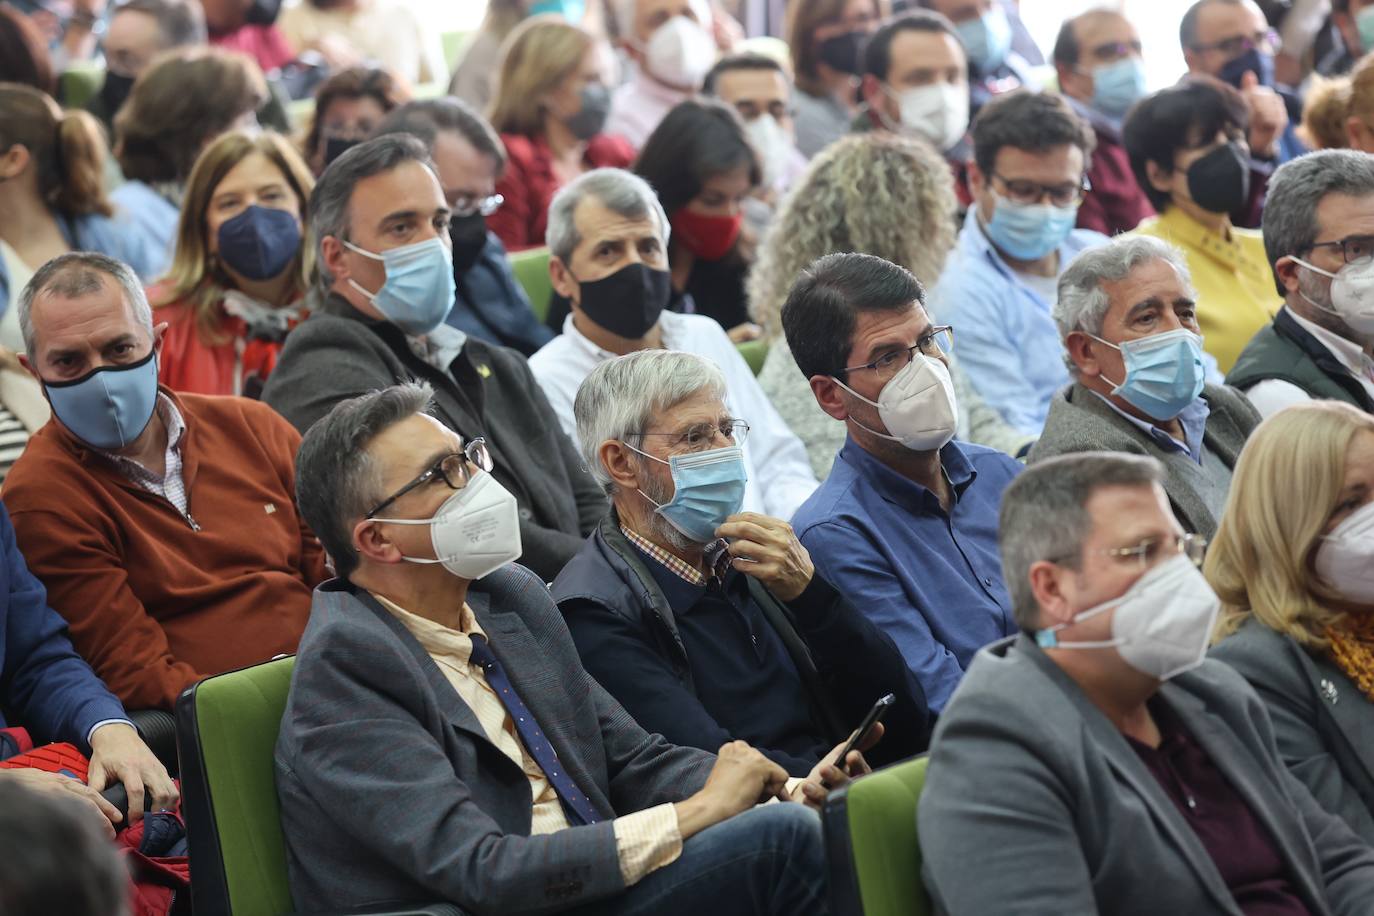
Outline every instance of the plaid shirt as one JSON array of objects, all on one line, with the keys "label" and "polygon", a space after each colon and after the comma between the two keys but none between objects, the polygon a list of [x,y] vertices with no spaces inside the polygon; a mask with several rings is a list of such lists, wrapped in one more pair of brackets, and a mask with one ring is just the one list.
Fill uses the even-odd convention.
[{"label": "plaid shirt", "polygon": [[195,528],[196,523],[189,513],[187,493],[185,487],[180,443],[186,428],[182,417],[174,404],[166,395],[159,393],[156,409],[167,429],[167,444],[164,459],[164,472],[160,477],[132,459],[103,450],[99,453],[110,459],[121,473],[144,489],[167,500]]},{"label": "plaid shirt", "polygon": [[708,577],[689,564],[646,539],[622,524],[621,531],[630,542],[678,576],[692,585],[704,587],[714,581],[719,582],[723,580],[730,567],[730,556],[726,550],[726,543],[724,539],[718,539],[704,548],[704,558],[708,567],[712,569],[712,574]]}]

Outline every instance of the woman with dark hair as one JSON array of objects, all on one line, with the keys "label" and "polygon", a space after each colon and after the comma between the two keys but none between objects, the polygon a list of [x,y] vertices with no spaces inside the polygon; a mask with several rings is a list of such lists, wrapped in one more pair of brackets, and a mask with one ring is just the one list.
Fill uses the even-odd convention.
[{"label": "woman with dark hair", "polygon": [[868,39],[883,21],[887,5],[883,0],[793,0],[787,6],[785,29],[797,91],[794,98],[796,112],[794,119],[798,148],[808,159],[848,132],[858,112],[857,92],[862,71],[862,53]]},{"label": "woman with dark hair", "polygon": [[313,173],[318,177],[327,165],[345,150],[367,138],[388,113],[409,100],[409,89],[388,71],[376,68],[352,67],[330,76],[316,91],[314,112],[301,143],[301,152]]},{"label": "woman with dark hair", "polygon": [[112,193],[112,200],[135,220],[140,230],[161,248],[155,273],[161,274],[171,262],[186,179],[202,150],[221,134],[238,127],[257,127],[256,111],[269,99],[266,82],[258,65],[247,55],[213,48],[186,48],[166,53],[137,78],[130,96],[115,118],[115,155],[127,181]]},{"label": "woman with dark hair", "polygon": [[760,329],[749,320],[744,283],[754,256],[755,240],[743,222],[743,203],[761,182],[761,166],[740,119],[732,108],[714,100],[691,99],[674,107],[647,140],[632,169],[653,187],[671,223],[669,258],[675,302],[670,306],[678,311],[693,311],[716,319],[737,343],[757,337]]},{"label": "woman with dark hair", "polygon": [[1250,198],[1250,153],[1246,138],[1249,122],[1247,105],[1237,90],[1209,76],[1188,76],[1175,85],[1143,99],[1127,114],[1122,136],[1137,182],[1159,214],[1142,222],[1135,232],[1160,238],[1180,248],[1186,257],[1197,299],[1197,315],[1206,350],[1216,359],[1221,372],[1228,372],[1252,335],[1271,320],[1280,303],[1259,230],[1234,227],[1230,214],[1243,210]]}]

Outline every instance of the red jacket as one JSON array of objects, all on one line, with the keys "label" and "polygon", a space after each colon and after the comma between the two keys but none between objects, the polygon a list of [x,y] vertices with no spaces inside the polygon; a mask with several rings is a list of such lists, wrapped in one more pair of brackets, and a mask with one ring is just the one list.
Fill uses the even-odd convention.
[{"label": "red jacket", "polygon": [[[243,395],[256,398],[275,365],[285,340],[249,339],[247,325],[241,318],[221,314],[220,331],[224,338],[219,344],[207,343],[198,328],[193,309],[189,303],[177,302],[155,309],[154,323],[169,322],[162,342],[159,360],[159,381],[175,391],[212,395]],[[149,298],[156,302],[155,289],[149,291]]]},{"label": "red jacket", "polygon": [[1109,236],[1135,229],[1143,219],[1156,213],[1135,179],[1126,149],[1116,136],[1101,128],[1095,128],[1097,146],[1092,155],[1087,174],[1091,187],[1078,211],[1077,227],[1097,231]]},{"label": "red jacket", "polygon": [[89,449],[52,419],[33,436],[4,483],[3,497],[29,568],[46,587],[49,604],[68,621],[72,644],[127,708],[171,708],[181,690],[203,677],[294,652],[310,611],[312,588],[326,576],[322,547],[297,513],[294,497],[294,459],[301,435],[268,406],[248,399],[174,394],[164,389],[176,405],[187,426],[181,442],[184,481],[193,527],[171,503],[127,478],[104,456]]},{"label": "red jacket", "polygon": [[[508,250],[544,246],[548,207],[560,185],[553,171],[551,151],[543,138],[507,133],[500,135],[507,151],[508,164],[495,190],[505,198],[503,205],[487,219],[488,228],[497,235]],[[634,159],[634,151],[629,142],[618,136],[603,134],[594,137],[588,142],[583,161],[589,169],[605,167],[627,168]]]}]

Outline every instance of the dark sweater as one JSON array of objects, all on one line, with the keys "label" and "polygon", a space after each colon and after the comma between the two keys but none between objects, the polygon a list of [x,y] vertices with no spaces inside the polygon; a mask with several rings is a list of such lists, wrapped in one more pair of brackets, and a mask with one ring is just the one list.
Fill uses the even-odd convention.
[{"label": "dark sweater", "polygon": [[435,390],[434,416],[465,438],[485,437],[494,462],[493,477],[514,494],[519,504],[520,530],[524,551],[519,561],[549,581],[577,551],[606,508],[604,493],[592,479],[520,353],[469,336],[460,354],[443,373],[413,354],[403,333],[389,322],[374,320],[356,310],[343,297],[331,293],[311,316],[291,333],[262,397],[302,432],[340,401],[410,380],[427,381]]}]

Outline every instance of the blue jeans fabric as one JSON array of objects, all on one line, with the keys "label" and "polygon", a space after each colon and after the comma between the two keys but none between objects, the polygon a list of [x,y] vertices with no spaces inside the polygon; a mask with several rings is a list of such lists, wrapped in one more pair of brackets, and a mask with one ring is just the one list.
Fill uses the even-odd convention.
[{"label": "blue jeans fabric", "polygon": [[686,839],[680,858],[646,876],[622,895],[568,911],[576,916],[696,916],[707,913],[713,916],[825,916],[829,911],[824,853],[819,815],[798,803],[778,803],[756,807]]}]

